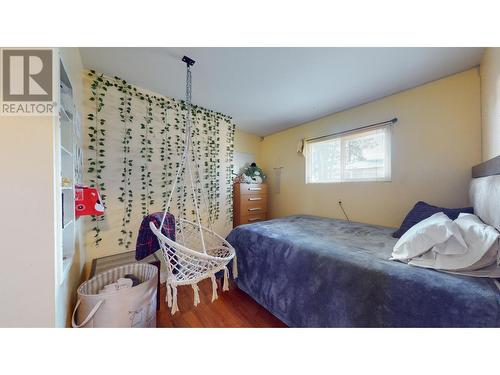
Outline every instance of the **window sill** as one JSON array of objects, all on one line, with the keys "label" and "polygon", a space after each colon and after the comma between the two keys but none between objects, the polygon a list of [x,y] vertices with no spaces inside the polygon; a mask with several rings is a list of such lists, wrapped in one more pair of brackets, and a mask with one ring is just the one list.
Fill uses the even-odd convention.
[{"label": "window sill", "polygon": [[314,185],[333,184],[341,184],[348,183],[346,184],[353,183],[385,183],[392,182],[392,179],[381,179],[379,180],[356,180],[336,181],[316,182],[306,182],[306,185]]}]

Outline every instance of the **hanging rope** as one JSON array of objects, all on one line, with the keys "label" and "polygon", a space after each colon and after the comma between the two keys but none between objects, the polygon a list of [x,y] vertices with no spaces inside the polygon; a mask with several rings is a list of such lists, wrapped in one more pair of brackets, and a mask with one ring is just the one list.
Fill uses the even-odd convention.
[{"label": "hanging rope", "polygon": [[[195,62],[186,57],[182,59],[187,63],[186,78],[186,107],[184,149],[165,207],[161,223],[158,229],[152,221],[149,226],[158,239],[167,267],[167,303],[173,315],[178,310],[177,299],[177,286],[184,285],[191,285],[194,293],[193,302],[196,307],[200,302],[198,282],[210,277],[212,285],[212,301],[218,298],[217,290],[218,286],[215,274],[223,271],[223,291],[229,290],[229,271],[227,266],[233,258],[233,277],[237,277],[237,267],[234,248],[213,230],[207,197],[204,190],[195,147],[193,147],[193,125],[191,96],[192,92],[192,85],[191,66]],[[188,189],[187,184],[189,184],[195,218],[194,220],[188,220],[184,215],[186,206],[183,198],[180,208],[180,216],[175,219],[175,240],[167,237],[161,232],[171,205],[176,190],[183,195]],[[198,203],[205,205],[208,217],[208,229],[202,225],[201,210]]]}]

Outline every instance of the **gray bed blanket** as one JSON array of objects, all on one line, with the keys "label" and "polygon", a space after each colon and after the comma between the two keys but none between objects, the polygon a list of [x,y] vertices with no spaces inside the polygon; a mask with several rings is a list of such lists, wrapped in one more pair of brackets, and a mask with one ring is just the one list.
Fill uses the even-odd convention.
[{"label": "gray bed blanket", "polygon": [[388,260],[396,240],[390,236],[395,229],[311,216],[292,216],[236,227],[226,238],[236,248],[238,267],[237,286],[290,327],[500,327],[500,292],[492,279],[476,278],[449,274],[429,269],[415,267],[402,263]]}]

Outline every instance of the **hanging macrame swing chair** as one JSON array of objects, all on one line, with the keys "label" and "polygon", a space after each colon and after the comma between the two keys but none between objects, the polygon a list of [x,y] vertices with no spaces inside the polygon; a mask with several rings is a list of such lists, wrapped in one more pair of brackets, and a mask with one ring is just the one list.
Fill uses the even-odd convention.
[{"label": "hanging macrame swing chair", "polygon": [[[212,302],[218,298],[217,291],[216,273],[223,271],[223,291],[229,290],[229,272],[227,266],[233,258],[233,277],[237,278],[237,265],[235,257],[235,250],[227,241],[212,230],[212,215],[208,212],[209,207],[200,177],[199,166],[199,159],[192,141],[193,132],[192,121],[191,86],[191,67],[195,62],[188,57],[184,56],[182,61],[186,63],[187,70],[186,83],[186,114],[184,149],[166,205],[159,229],[150,221],[150,228],[158,239],[166,263],[167,273],[166,285],[167,289],[167,303],[173,315],[179,310],[177,302],[177,286],[191,285],[194,293],[194,306],[200,303],[198,282],[211,277],[212,287]],[[181,216],[175,218],[175,241],[161,232],[175,192],[188,191],[192,201],[191,212],[194,212],[195,220],[190,220]],[[203,203],[207,214],[204,219],[208,221],[207,227],[203,226],[201,214]]]}]

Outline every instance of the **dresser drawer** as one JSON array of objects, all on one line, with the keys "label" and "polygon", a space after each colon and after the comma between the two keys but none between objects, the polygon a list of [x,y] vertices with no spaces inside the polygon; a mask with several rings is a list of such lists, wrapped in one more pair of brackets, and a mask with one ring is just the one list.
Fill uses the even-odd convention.
[{"label": "dresser drawer", "polygon": [[264,213],[260,213],[258,214],[242,215],[240,224],[248,224],[252,223],[266,220],[266,214]]},{"label": "dresser drawer", "polygon": [[239,184],[239,191],[240,195],[247,195],[254,194],[258,193],[267,194],[267,185],[265,184]]},{"label": "dresser drawer", "polygon": [[258,193],[247,194],[243,196],[240,196],[240,202],[242,205],[246,202],[262,202],[263,204],[267,204],[267,194],[262,193],[258,192]]},{"label": "dresser drawer", "polygon": [[242,224],[246,224],[266,220],[267,218],[268,195],[267,184],[244,184],[236,183],[233,187],[233,226],[235,227]]},{"label": "dresser drawer", "polygon": [[240,205],[240,209],[241,215],[248,215],[254,213],[260,213],[267,212],[267,195],[257,195],[251,194],[253,195],[245,195],[241,196]]}]

